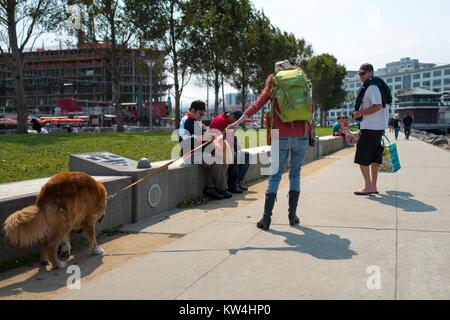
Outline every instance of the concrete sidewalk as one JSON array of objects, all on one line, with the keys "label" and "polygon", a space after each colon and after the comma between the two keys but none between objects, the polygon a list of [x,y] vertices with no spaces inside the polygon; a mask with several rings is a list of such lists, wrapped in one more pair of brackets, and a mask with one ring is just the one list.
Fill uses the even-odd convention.
[{"label": "concrete sidewalk", "polygon": [[[380,196],[355,197],[353,191],[363,186],[359,168],[353,164],[354,154],[346,156],[324,169],[302,180],[302,193],[300,204],[301,227],[293,228],[287,224],[288,187],[280,189],[271,232],[262,232],[254,226],[261,216],[265,199],[258,199],[243,208],[224,207],[219,203],[209,211],[199,209],[186,211],[163,222],[128,226],[127,230],[146,232],[180,233],[186,236],[142,258],[137,259],[86,284],[81,289],[63,294],[61,299],[264,299],[450,299],[450,153],[412,138],[412,141],[398,141],[398,147],[403,169],[397,174],[381,174],[379,184]],[[382,284],[379,289],[369,288],[368,281],[374,269]]]}]

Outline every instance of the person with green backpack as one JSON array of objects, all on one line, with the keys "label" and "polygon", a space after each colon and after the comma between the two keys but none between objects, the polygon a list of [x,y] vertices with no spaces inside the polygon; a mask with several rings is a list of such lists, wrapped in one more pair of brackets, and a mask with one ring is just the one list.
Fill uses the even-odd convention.
[{"label": "person with green backpack", "polygon": [[[312,98],[312,85],[301,68],[293,66],[287,61],[276,62],[275,69],[276,73],[271,75],[267,78],[264,90],[255,102],[250,105],[239,120],[228,126],[227,130],[235,130],[244,122],[261,110],[266,103],[271,102],[271,111],[265,116],[270,118],[267,122],[270,126],[267,130],[272,142],[271,161],[272,165],[271,176],[266,194],[263,218],[257,224],[258,229],[269,230],[271,223],[271,218],[284,168],[289,157],[291,154],[289,176],[290,181],[289,204],[289,222],[292,227],[301,223],[297,214],[297,210],[300,193],[300,174],[303,163],[310,144],[310,136],[313,130],[312,121],[315,108]],[[279,137],[278,143],[273,139]]]}]

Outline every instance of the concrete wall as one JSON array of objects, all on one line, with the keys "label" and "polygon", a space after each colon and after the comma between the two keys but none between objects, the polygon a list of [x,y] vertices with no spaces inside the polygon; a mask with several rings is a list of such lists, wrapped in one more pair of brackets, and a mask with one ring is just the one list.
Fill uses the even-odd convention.
[{"label": "concrete wall", "polygon": [[[144,169],[138,169],[138,162],[133,160],[121,157],[115,158],[117,156],[106,152],[99,152],[94,155],[90,154],[75,154],[70,155],[69,165],[70,171],[84,172],[93,176],[120,176],[131,177],[133,183],[145,177],[150,173],[167,163],[167,161],[163,162],[153,163],[152,168]],[[150,178],[145,180],[132,189],[132,221],[137,222],[143,219],[148,218],[168,210],[168,171],[165,170]],[[159,204],[155,207],[151,207],[149,200],[148,202],[150,189],[156,183],[161,189]]]},{"label": "concrete wall", "polygon": [[317,152],[320,157],[324,157],[344,148],[344,138],[340,137],[333,137],[329,136],[331,137],[325,137],[321,138],[317,146],[318,147],[318,151]]},{"label": "concrete wall", "polygon": [[[121,194],[108,203],[107,214],[101,225],[98,225],[97,231],[99,232],[133,222],[137,222],[149,217],[155,216],[177,207],[179,203],[190,200],[196,196],[202,195],[207,182],[208,172],[203,166],[182,164],[177,166],[173,166],[167,171],[161,173],[144,182],[144,185]],[[41,187],[49,179],[38,179],[29,181],[0,185],[0,226],[10,214],[33,203]],[[307,163],[340,150],[344,147],[343,138],[337,137],[325,137],[316,141],[316,146],[309,148],[305,161]],[[247,149],[255,163],[251,165],[246,178],[246,182],[269,178],[261,175],[261,168],[269,166],[270,152],[269,146]],[[0,261],[22,258],[34,253],[39,253],[39,248],[20,249],[13,247],[2,237],[0,241]],[[131,184],[137,177],[126,176],[125,171],[122,177],[96,177],[104,182],[109,194],[113,194]],[[148,188],[154,183],[159,183],[162,192],[160,204],[155,208],[150,208],[146,202]],[[158,168],[167,162],[154,162],[152,168]],[[94,173],[98,175],[111,175],[111,171],[102,173]],[[143,208],[142,210],[137,210],[136,206]],[[133,212],[144,212],[138,215]]]},{"label": "concrete wall", "polygon": [[8,216],[16,211],[33,204],[36,199],[36,195],[20,195],[16,197],[12,197],[5,201],[0,201],[0,225],[2,229],[0,240],[0,262],[18,259],[27,257],[33,254],[39,254],[39,246],[35,245],[34,247],[26,248],[19,248],[11,245],[5,238],[3,232],[3,226],[4,222]]},{"label": "concrete wall", "polygon": [[167,206],[169,210],[176,208],[181,202],[189,200],[197,196],[202,195],[207,183],[208,171],[201,166],[183,164],[175,167],[171,167],[168,173],[168,202]]}]

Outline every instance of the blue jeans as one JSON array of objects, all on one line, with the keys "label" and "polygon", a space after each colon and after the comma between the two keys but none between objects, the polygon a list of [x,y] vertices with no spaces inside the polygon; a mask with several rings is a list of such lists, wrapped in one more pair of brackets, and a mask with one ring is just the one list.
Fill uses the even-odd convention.
[{"label": "blue jeans", "polygon": [[[232,187],[234,184],[238,184],[238,185],[243,182],[248,171],[250,166],[250,155],[248,152],[242,151],[241,156],[244,159],[238,159],[238,156],[235,152],[234,159],[234,164],[230,164],[229,166],[228,173],[228,187]],[[238,165],[238,160],[245,163],[239,164]]]},{"label": "blue jeans", "polygon": [[407,140],[409,140],[409,138],[411,134],[411,127],[405,126],[404,128],[404,132]]},{"label": "blue jeans", "polygon": [[399,134],[401,129],[400,128],[396,128],[394,129],[395,133],[395,139],[398,140]]},{"label": "blue jeans", "polygon": [[290,191],[295,191],[300,192],[300,174],[303,163],[309,147],[309,137],[280,137],[278,149],[274,145],[271,154],[271,161],[274,166],[276,173],[271,176],[269,180],[269,185],[267,193],[277,193],[289,154],[291,155],[289,172],[290,186]]}]

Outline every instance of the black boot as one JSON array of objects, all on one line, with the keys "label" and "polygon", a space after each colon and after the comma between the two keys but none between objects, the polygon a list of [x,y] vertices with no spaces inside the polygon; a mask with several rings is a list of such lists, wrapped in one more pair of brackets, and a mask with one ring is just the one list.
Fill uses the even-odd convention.
[{"label": "black boot", "polygon": [[248,187],[241,181],[238,181],[238,186],[241,190],[245,192],[248,191]]},{"label": "black boot", "polygon": [[225,199],[231,199],[233,196],[233,194],[225,190],[226,191],[218,191],[218,193],[222,195],[224,198]]},{"label": "black boot", "polygon": [[289,221],[291,226],[294,226],[300,224],[300,220],[296,213],[299,199],[300,193],[296,191],[290,191],[289,194]]},{"label": "black boot", "polygon": [[277,194],[271,193],[270,194],[266,194],[264,211],[264,215],[260,222],[256,223],[258,228],[266,231],[270,228],[272,212],[275,204]]},{"label": "black boot", "polygon": [[206,196],[213,200],[223,200],[225,196],[217,192],[215,188],[206,188],[205,191]]},{"label": "black boot", "polygon": [[233,194],[243,194],[244,191],[241,189],[239,187],[235,182],[234,184],[230,185],[229,189],[227,190]]}]

